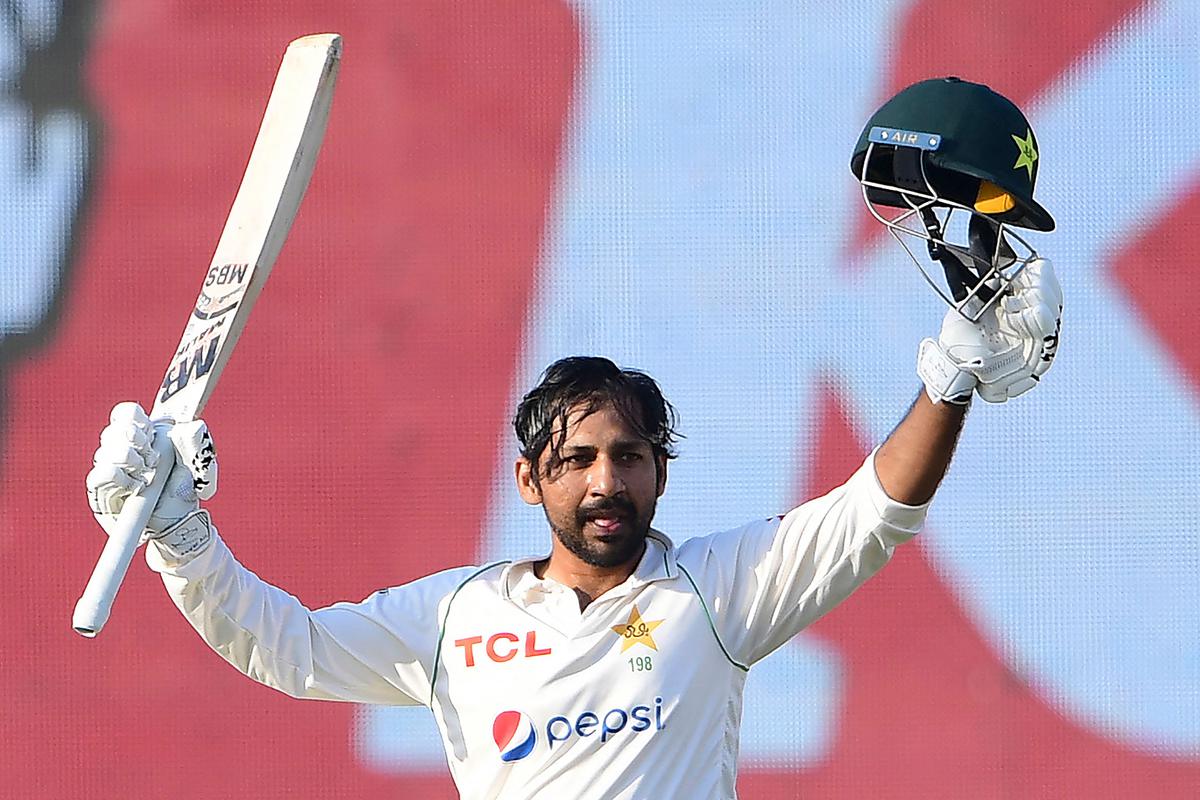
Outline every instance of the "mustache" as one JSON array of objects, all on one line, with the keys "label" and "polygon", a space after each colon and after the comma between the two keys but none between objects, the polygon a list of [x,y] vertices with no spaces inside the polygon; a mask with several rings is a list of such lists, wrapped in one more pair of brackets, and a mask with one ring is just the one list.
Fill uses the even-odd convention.
[{"label": "mustache", "polygon": [[611,498],[583,507],[579,508],[576,514],[577,520],[581,523],[600,518],[619,516],[630,517],[635,515],[636,509],[631,501],[621,498]]}]

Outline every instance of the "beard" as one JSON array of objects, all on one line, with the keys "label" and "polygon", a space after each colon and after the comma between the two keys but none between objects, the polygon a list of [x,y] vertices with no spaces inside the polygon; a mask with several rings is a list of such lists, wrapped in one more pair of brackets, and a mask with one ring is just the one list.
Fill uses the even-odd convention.
[{"label": "beard", "polygon": [[[554,520],[547,513],[547,519],[554,534],[567,550],[588,565],[601,568],[611,568],[626,564],[641,554],[655,510],[655,504],[640,514],[632,502],[620,498],[615,498],[577,509],[571,520]],[[607,535],[589,535],[588,524],[593,520],[606,517],[614,517],[620,520],[619,530]]]}]

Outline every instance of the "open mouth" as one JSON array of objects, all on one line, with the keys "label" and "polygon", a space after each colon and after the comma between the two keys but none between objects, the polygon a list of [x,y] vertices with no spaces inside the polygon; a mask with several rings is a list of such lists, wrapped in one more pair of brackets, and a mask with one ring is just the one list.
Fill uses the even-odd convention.
[{"label": "open mouth", "polygon": [[628,536],[632,522],[636,518],[635,511],[631,504],[618,499],[580,510],[578,517],[581,527],[587,527],[591,536],[601,541]]},{"label": "open mouth", "polygon": [[623,520],[619,517],[603,517],[590,519],[588,522],[600,535],[614,535],[620,532],[624,525]]}]

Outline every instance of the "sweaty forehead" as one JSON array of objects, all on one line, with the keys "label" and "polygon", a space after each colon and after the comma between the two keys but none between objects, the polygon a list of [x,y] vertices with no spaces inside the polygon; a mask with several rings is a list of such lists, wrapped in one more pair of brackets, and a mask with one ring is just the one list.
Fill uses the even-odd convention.
[{"label": "sweaty forehead", "polygon": [[568,413],[566,423],[566,436],[562,439],[562,425],[556,425],[552,433],[552,442],[561,442],[563,448],[582,447],[611,446],[615,444],[633,445],[642,443],[648,444],[624,418],[612,403],[605,403],[593,409],[579,404]]}]

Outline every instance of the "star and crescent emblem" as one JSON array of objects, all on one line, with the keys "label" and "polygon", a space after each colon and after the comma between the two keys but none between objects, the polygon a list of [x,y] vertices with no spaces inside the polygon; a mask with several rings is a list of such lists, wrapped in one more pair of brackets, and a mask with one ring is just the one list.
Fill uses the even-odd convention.
[{"label": "star and crescent emblem", "polygon": [[620,637],[622,654],[639,643],[657,651],[658,649],[652,634],[665,620],[644,620],[636,604],[635,604],[626,623],[610,627],[612,631]]},{"label": "star and crescent emblem", "polygon": [[1011,135],[1018,148],[1018,156],[1013,168],[1018,170],[1022,167],[1026,167],[1030,181],[1033,179],[1033,173],[1038,156],[1035,146],[1031,130],[1027,130],[1026,136],[1022,138],[1014,134]]}]

